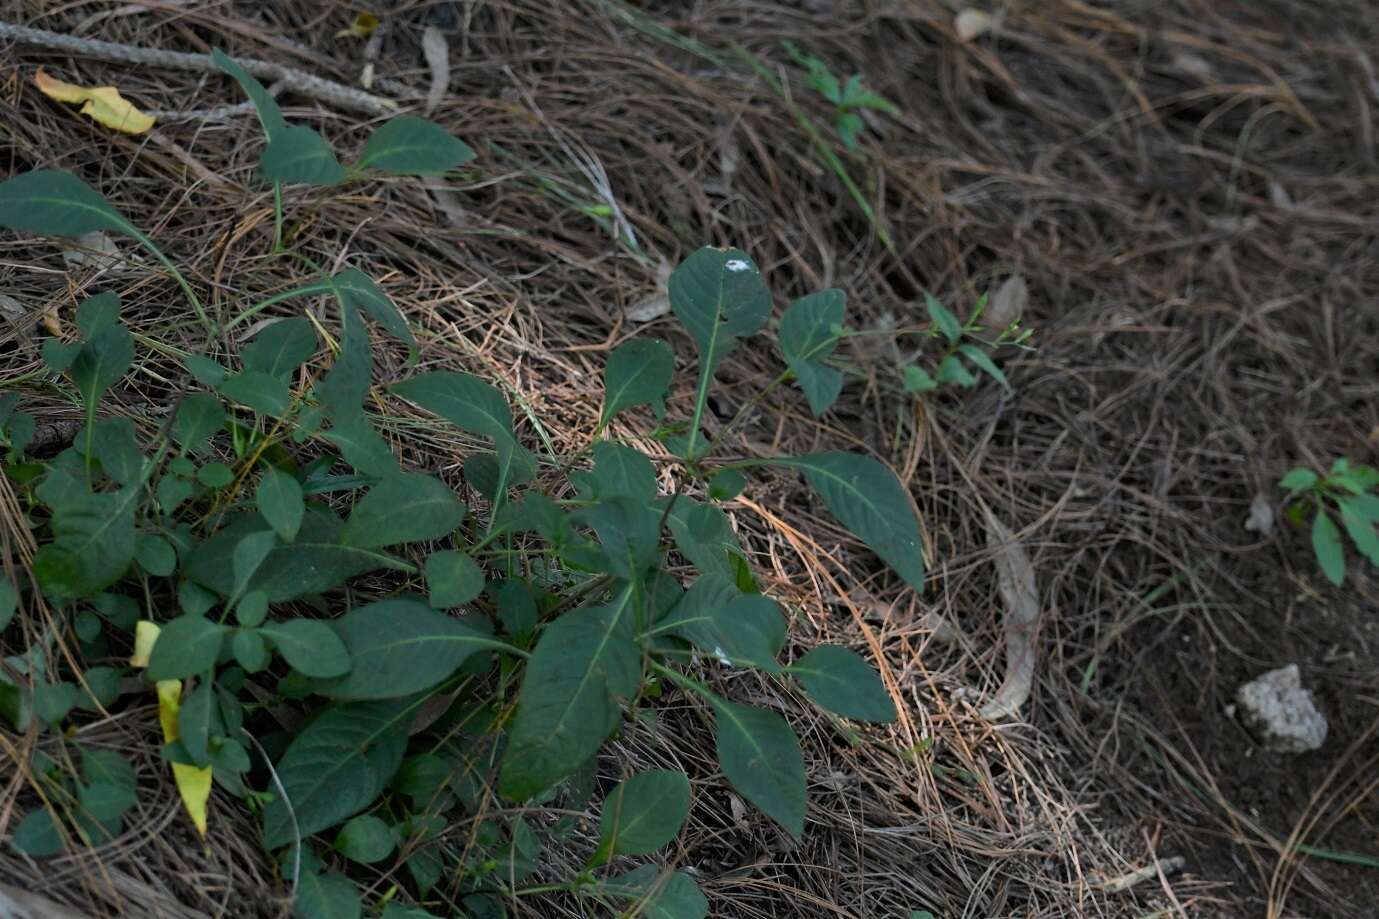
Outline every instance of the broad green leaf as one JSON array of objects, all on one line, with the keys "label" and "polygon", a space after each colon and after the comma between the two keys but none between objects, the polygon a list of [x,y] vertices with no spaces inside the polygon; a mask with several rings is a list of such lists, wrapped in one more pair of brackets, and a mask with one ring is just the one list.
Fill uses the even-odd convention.
[{"label": "broad green leaf", "polygon": [[595,531],[610,563],[609,572],[625,580],[633,580],[659,563],[659,540],[661,513],[655,505],[644,500],[627,497],[613,497],[581,510],[576,515],[577,519],[590,525]]},{"label": "broad green leaf", "polygon": [[37,490],[38,497],[54,511],[50,525],[55,538],[40,548],[34,559],[33,572],[44,592],[58,599],[74,599],[95,594],[120,578],[133,558],[135,545],[134,514],[140,492],[138,485],[127,486],[115,493],[93,494],[64,471],[54,468]]},{"label": "broad green leaf", "polygon": [[798,837],[803,830],[806,807],[806,779],[802,755],[797,737],[781,716],[769,710],[742,705],[715,698],[711,701],[717,717],[716,737],[718,758],[724,774],[738,792],[785,828],[792,835]]},{"label": "broad green leaf", "polygon": [[195,487],[191,482],[169,475],[161,478],[156,489],[156,496],[159,507],[165,515],[170,515],[195,492]]},{"label": "broad green leaf", "polygon": [[963,327],[961,321],[935,298],[926,292],[925,297],[926,308],[934,324],[950,343],[958,341],[962,337]]},{"label": "broad green leaf", "polygon": [[236,619],[243,627],[254,628],[260,625],[265,620],[269,604],[267,596],[262,590],[257,589],[246,592],[235,606]]},{"label": "broad green leaf", "polygon": [[330,370],[316,386],[317,397],[337,423],[358,414],[369,389],[372,376],[372,360],[369,349],[369,336],[357,310],[342,306],[342,328],[338,353]]},{"label": "broad green leaf", "polygon": [[454,531],[463,519],[465,507],[444,483],[430,476],[413,473],[399,473],[380,482],[366,493],[355,505],[341,532],[341,543],[366,548],[375,548],[402,543],[437,539]]},{"label": "broad green leaf", "polygon": [[245,533],[236,543],[231,556],[231,570],[234,578],[231,602],[237,601],[246,591],[250,583],[276,545],[276,536],[270,529]]},{"label": "broad green leaf", "polygon": [[296,536],[300,528],[305,508],[301,485],[290,475],[271,466],[265,469],[256,489],[256,505],[259,512],[272,528],[281,541],[290,543]]},{"label": "broad green leaf", "polygon": [[680,831],[688,814],[690,802],[690,787],[687,775],[677,770],[659,769],[639,773],[618,785],[606,798],[601,813],[600,826],[601,840],[590,866],[597,866],[617,855],[640,855],[652,852],[669,843]]},{"label": "broad green leaf", "polygon": [[267,667],[270,655],[266,643],[256,630],[251,628],[242,628],[236,632],[232,641],[232,652],[239,665],[249,674],[258,673]]},{"label": "broad green leaf", "polygon": [[918,367],[912,365],[904,367],[904,380],[903,385],[904,391],[908,393],[927,392],[938,388],[939,383],[926,372]]},{"label": "broad green leaf", "polygon": [[865,455],[842,452],[827,452],[796,457],[774,459],[772,463],[802,471],[808,483],[835,517],[915,589],[923,590],[924,567],[918,521],[908,496],[892,471],[880,462]]},{"label": "broad green leaf", "polygon": [[730,581],[735,577],[734,557],[741,559],[743,552],[727,516],[720,508],[681,495],[673,500],[667,518],[667,523],[678,550],[704,574],[717,576]]},{"label": "broad green leaf", "polygon": [[940,384],[956,384],[965,388],[969,388],[975,385],[976,379],[966,368],[957,354],[952,354],[947,356],[942,360],[936,373],[936,381]]},{"label": "broad green leaf", "polygon": [[92,417],[101,397],[108,389],[122,378],[132,364],[134,352],[132,334],[122,325],[113,325],[103,330],[84,343],[82,348],[70,368],[70,375],[82,398],[88,417]]},{"label": "broad green leaf", "polygon": [[418,353],[417,345],[407,322],[394,303],[374,281],[360,270],[352,268],[335,275],[330,282],[334,291],[346,309],[355,309],[364,312],[385,328],[393,336],[408,346],[410,359],[415,360]]},{"label": "broad green leaf", "polygon": [[260,166],[263,176],[270,181],[326,186],[335,184],[344,178],[345,172],[324,138],[314,130],[300,125],[289,125],[277,136],[270,140],[262,155]]},{"label": "broad green leaf", "polygon": [[535,491],[529,491],[520,500],[503,506],[496,517],[495,528],[514,533],[535,532],[554,545],[561,545],[571,537],[571,525],[569,514],[547,496]]},{"label": "broad green leaf", "polygon": [[170,577],[176,569],[177,556],[173,546],[161,536],[141,533],[135,536],[135,559],[144,570],[155,577]]},{"label": "broad green leaf", "polygon": [[140,482],[146,461],[137,441],[133,423],[129,418],[112,417],[98,420],[92,427],[92,453],[106,475],[123,486]]},{"label": "broad green leaf", "polygon": [[536,599],[527,583],[521,579],[513,578],[505,581],[497,590],[495,596],[499,619],[505,629],[520,644],[526,647],[535,630],[538,620],[538,608]]},{"label": "broad green leaf", "polygon": [[58,823],[49,810],[40,807],[29,812],[13,831],[10,842],[17,850],[32,857],[39,858],[60,854],[63,850],[63,836]]},{"label": "broad green leaf", "polygon": [[182,358],[184,364],[193,378],[204,385],[211,386],[218,386],[228,375],[228,371],[216,361],[203,355],[189,354]]},{"label": "broad green leaf", "polygon": [[[263,590],[270,603],[278,603],[337,587],[351,577],[369,571],[387,568],[406,571],[414,570],[407,563],[379,551],[339,545],[340,521],[327,511],[309,508],[305,514],[296,540],[289,545],[277,545],[263,561],[248,587]],[[228,598],[234,591],[233,574],[223,562],[243,535],[264,530],[268,524],[256,514],[244,514],[192,550],[184,560],[182,572],[200,585]]]},{"label": "broad green leaf", "polygon": [[68,370],[79,354],[83,346],[81,342],[75,342],[65,343],[55,338],[45,338],[41,347],[41,358],[50,371],[57,373],[62,373]]},{"label": "broad green leaf", "polygon": [[343,875],[335,873],[303,873],[297,886],[293,912],[294,919],[359,919],[362,915],[362,905],[360,893],[353,881]]},{"label": "broad green leaf", "polygon": [[581,483],[587,487],[581,488],[581,497],[587,500],[602,500],[619,497],[626,497],[649,503],[655,498],[657,490],[656,471],[650,459],[635,449],[613,441],[600,441],[593,446],[594,467],[591,473],[582,474]]},{"label": "broad green leaf", "polygon": [[255,77],[251,75],[236,62],[217,49],[212,50],[212,60],[220,70],[232,76],[240,85],[254,106],[266,138],[270,142],[286,131],[286,123],[275,100]]},{"label": "broad green leaf", "polygon": [[1368,494],[1349,495],[1338,498],[1338,504],[1359,519],[1374,523],[1379,523],[1379,496]]},{"label": "broad green leaf", "polygon": [[323,622],[305,619],[291,619],[286,621],[265,623],[258,630],[259,634],[272,641],[280,655],[298,672],[308,677],[323,679],[341,676],[351,670],[351,657],[344,644],[334,630]]},{"label": "broad green leaf", "polygon": [[208,487],[215,488],[224,488],[233,483],[235,476],[233,470],[224,463],[216,462],[211,462],[197,469],[195,476],[197,481]]},{"label": "broad green leaf", "polygon": [[58,683],[38,683],[33,687],[33,711],[39,721],[49,725],[56,725],[64,719],[80,700],[80,693],[74,684],[63,682]]},{"label": "broad green leaf", "polygon": [[842,290],[830,289],[800,298],[787,309],[782,318],[779,335],[779,343],[787,364],[794,373],[815,417],[821,415],[837,400],[844,379],[839,371],[821,362],[836,349],[844,313],[845,299]]},{"label": "broad green leaf", "polygon": [[291,404],[291,392],[282,378],[258,371],[248,370],[228,377],[216,388],[222,395],[263,415],[277,417],[287,414]]},{"label": "broad green leaf", "polygon": [[437,612],[419,599],[403,597],[375,602],[352,611],[335,622],[335,628],[348,650],[354,665],[348,675],[323,688],[323,692],[336,699],[353,700],[388,699],[430,688],[448,678],[475,652],[508,647],[479,630],[472,624]]},{"label": "broad green leaf", "polygon": [[1280,480],[1279,487],[1295,491],[1312,488],[1318,481],[1317,475],[1310,469],[1299,467],[1291,470]]},{"label": "broad green leaf", "polygon": [[894,705],[878,673],[859,656],[846,648],[834,645],[823,645],[809,652],[785,669],[797,678],[812,700],[820,706],[845,717],[868,722],[887,723],[894,721],[896,716]]},{"label": "broad green leaf", "polygon": [[648,864],[641,866],[617,878],[604,882],[601,889],[603,893],[636,902],[626,915],[646,919],[705,919],[709,914],[709,903],[693,879],[684,872],[663,873],[657,866]]},{"label": "broad green leaf", "polygon": [[226,415],[224,408],[219,399],[209,393],[197,392],[186,395],[178,404],[176,415],[171,426],[172,437],[186,450],[196,449],[202,442],[222,428]]},{"label": "broad green leaf", "polygon": [[403,699],[331,706],[299,731],[275,768],[297,819],[297,832],[282,798],[277,798],[264,809],[264,846],[271,850],[296,841],[298,831],[303,839],[343,821],[368,807],[381,793],[401,763],[406,748],[408,731],[428,696],[420,695]]},{"label": "broad green leaf", "polygon": [[9,446],[6,455],[8,462],[15,464],[19,463],[27,447],[32,441],[35,431],[36,423],[33,415],[23,412],[15,412],[5,425],[5,429],[9,442]]},{"label": "broad green leaf", "polygon": [[1344,528],[1358,550],[1375,566],[1379,566],[1379,534],[1376,534],[1373,518],[1366,516],[1356,499],[1364,497],[1373,498],[1369,494],[1340,499],[1338,503]]},{"label": "broad green leaf", "polygon": [[392,390],[402,397],[443,418],[462,430],[494,439],[501,469],[507,482],[516,481],[519,477],[528,478],[535,464],[529,453],[517,443],[512,427],[512,418],[508,405],[496,388],[470,374],[446,371],[436,371],[418,375],[394,385]]},{"label": "broad green leaf", "polygon": [[125,757],[114,751],[82,747],[82,775],[89,784],[104,784],[125,790],[132,795],[136,792],[137,782],[136,774],[133,767]]},{"label": "broad green leaf", "polygon": [[279,378],[285,377],[312,357],[317,348],[317,336],[311,321],[299,316],[279,320],[265,327],[255,335],[254,339],[242,348],[240,357],[245,370],[257,372]]},{"label": "broad green leaf", "polygon": [[337,417],[330,431],[325,432],[322,436],[336,447],[347,463],[362,474],[373,476],[385,477],[398,473],[397,461],[388,444],[373,427],[362,411],[357,410],[343,418]]},{"label": "broad green leaf", "polygon": [[334,842],[334,848],[353,861],[365,864],[372,864],[387,858],[396,847],[394,832],[382,819],[372,815],[361,815],[349,820],[337,835]]},{"label": "broad green leaf", "polygon": [[[506,496],[509,490],[529,482],[535,467],[524,463],[519,468],[510,464],[505,468],[501,465],[499,455],[488,453],[477,453],[468,457],[462,467],[464,481],[478,493],[498,505],[500,510],[506,506]],[[510,461],[515,455],[511,453],[508,457]],[[573,473],[576,477],[582,473]]]},{"label": "broad green leaf", "polygon": [[46,235],[72,237],[103,230],[141,237],[134,226],[96,191],[70,173],[52,170],[35,170],[15,175],[0,185],[0,227]]},{"label": "broad green leaf", "polygon": [[1338,529],[1325,510],[1319,507],[1313,520],[1312,535],[1312,543],[1315,555],[1324,574],[1333,585],[1341,586],[1345,575],[1345,563],[1344,552]]},{"label": "broad green leaf", "polygon": [[87,298],[78,306],[75,319],[78,330],[83,339],[91,339],[118,323],[121,307],[118,295],[113,292],[106,291]]},{"label": "broad green leaf", "polygon": [[446,550],[431,554],[424,565],[430,605],[438,609],[450,609],[472,601],[482,592],[486,580],[483,571],[471,557],[460,551]]},{"label": "broad green leaf", "polygon": [[81,698],[77,705],[83,709],[99,712],[102,707],[107,708],[116,702],[120,694],[121,669],[109,667],[91,667],[82,674],[85,686],[80,688]]},{"label": "broad green leaf", "polygon": [[358,167],[376,169],[389,175],[438,175],[471,161],[476,155],[471,148],[434,123],[415,116],[406,115],[393,118],[376,129],[365,145]]},{"label": "broad green leaf", "polygon": [[633,600],[628,589],[611,605],[580,608],[566,613],[547,626],[529,660],[500,773],[499,793],[519,802],[534,797],[568,776],[597,751],[619,722],[620,710],[615,698],[635,696],[641,675],[641,654],[632,637]]},{"label": "broad green leaf", "polygon": [[622,410],[645,404],[652,404],[659,415],[664,413],[664,400],[674,373],[674,355],[668,345],[657,339],[633,339],[613,349],[605,366],[604,376],[605,392],[599,425],[606,425],[611,418]]},{"label": "broad green leaf", "polygon": [[209,671],[199,681],[195,689],[183,698],[177,713],[178,732],[177,737],[195,765],[202,766],[208,762],[210,740],[217,701]]},{"label": "broad green leaf", "polygon": [[664,621],[664,627],[689,641],[700,651],[722,662],[738,666],[752,666],[774,673],[780,670],[776,658],[784,644],[787,626],[777,603],[763,596],[739,594],[734,585],[716,576],[704,575],[694,583]]},{"label": "broad green leaf", "polygon": [[708,489],[710,498],[721,501],[729,500],[740,494],[747,484],[746,476],[738,470],[729,468],[718,471],[711,476],[708,482]]},{"label": "broad green leaf", "polygon": [[959,347],[959,352],[965,356],[978,368],[998,382],[1008,392],[1014,392],[1003,372],[990,358],[987,353],[977,346],[972,344],[965,344]]},{"label": "broad green leaf", "polygon": [[711,376],[721,360],[734,350],[739,340],[758,331],[766,321],[771,309],[770,297],[756,266],[746,254],[738,250],[705,247],[694,253],[673,272],[668,283],[669,296],[673,310],[699,348],[701,376]]},{"label": "broad green leaf", "polygon": [[204,673],[214,668],[229,628],[200,616],[183,615],[164,625],[159,633],[149,660],[147,675],[153,681],[175,680]]}]

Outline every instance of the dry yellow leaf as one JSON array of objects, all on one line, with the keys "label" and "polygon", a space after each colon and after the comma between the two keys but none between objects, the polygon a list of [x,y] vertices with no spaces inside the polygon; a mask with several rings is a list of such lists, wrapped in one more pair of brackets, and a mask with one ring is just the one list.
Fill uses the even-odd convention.
[{"label": "dry yellow leaf", "polygon": [[41,67],[34,76],[35,83],[46,96],[58,101],[76,103],[84,103],[80,111],[102,125],[127,133],[136,134],[147,132],[155,122],[153,118],[143,113],[122,97],[115,87],[108,86],[89,89],[57,80],[48,76]]},{"label": "dry yellow leaf", "polygon": [[[172,767],[176,787],[187,811],[202,838],[207,833],[207,806],[212,782],[212,770],[210,766],[200,768],[190,765],[174,763]],[[170,743],[178,738],[178,717],[184,686],[181,680],[166,680],[155,683],[159,706],[159,719],[165,743]],[[161,630],[154,622],[140,620],[136,626],[135,647],[130,665],[137,668],[147,667],[152,650]]]},{"label": "dry yellow leaf", "polygon": [[335,34],[335,38],[365,38],[372,34],[381,24],[379,18],[370,12],[360,12],[348,28],[341,30]]},{"label": "dry yellow leaf", "polygon": [[136,625],[135,645],[133,654],[130,660],[130,666],[141,669],[147,667],[153,646],[157,639],[161,630],[158,625],[150,621],[139,621]]}]

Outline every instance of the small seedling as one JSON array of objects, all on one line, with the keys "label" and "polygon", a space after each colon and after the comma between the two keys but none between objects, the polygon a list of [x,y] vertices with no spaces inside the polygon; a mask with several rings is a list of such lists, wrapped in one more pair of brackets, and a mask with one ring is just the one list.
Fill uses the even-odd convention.
[{"label": "small seedling", "polygon": [[902,367],[904,391],[914,393],[930,392],[944,386],[973,387],[978,381],[966,364],[989,376],[1009,392],[1012,388],[1006,376],[990,355],[1004,345],[1027,347],[1031,332],[1021,329],[1018,320],[1012,322],[990,342],[978,337],[978,320],[986,304],[986,297],[981,298],[966,324],[931,295],[925,294],[925,301],[930,323],[924,334],[930,338],[940,338],[945,344],[945,350],[936,363],[932,374],[914,363]]},{"label": "small seedling", "polygon": [[1324,574],[1333,585],[1340,586],[1345,579],[1346,567],[1344,547],[1333,514],[1339,517],[1342,526],[1357,550],[1375,566],[1379,568],[1379,537],[1375,528],[1379,520],[1379,497],[1374,492],[1379,486],[1379,470],[1363,465],[1353,465],[1344,457],[1335,461],[1326,475],[1319,475],[1312,470],[1302,467],[1292,469],[1280,480],[1279,486],[1288,491],[1286,516],[1296,525],[1302,525],[1311,512],[1311,541],[1315,557]]},{"label": "small seedling", "polygon": [[866,125],[859,111],[869,109],[895,116],[900,114],[899,109],[885,98],[864,88],[861,74],[855,74],[842,82],[820,58],[805,53],[788,40],[783,45],[796,63],[806,69],[806,78],[810,86],[835,106],[835,128],[846,149],[852,151],[857,150],[857,137]]}]

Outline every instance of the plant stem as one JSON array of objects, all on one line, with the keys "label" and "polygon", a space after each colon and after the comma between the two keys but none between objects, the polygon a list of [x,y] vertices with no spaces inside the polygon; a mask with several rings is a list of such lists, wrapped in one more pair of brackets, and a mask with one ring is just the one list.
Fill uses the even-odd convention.
[{"label": "plant stem", "polygon": [[273,185],[275,224],[272,252],[277,253],[283,249],[283,214],[282,185],[281,181],[275,181]]}]

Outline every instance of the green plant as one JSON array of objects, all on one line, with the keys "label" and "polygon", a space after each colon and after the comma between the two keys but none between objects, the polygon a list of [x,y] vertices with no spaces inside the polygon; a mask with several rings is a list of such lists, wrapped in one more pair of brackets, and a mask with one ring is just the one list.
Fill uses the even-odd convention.
[{"label": "green plant", "polygon": [[863,88],[861,74],[855,74],[845,81],[840,81],[821,58],[803,52],[791,42],[785,41],[783,46],[798,65],[805,68],[808,84],[835,107],[835,128],[846,149],[853,152],[857,147],[857,136],[866,125],[859,111],[869,109],[895,116],[900,114],[899,109],[887,99]]},{"label": "green plant", "polygon": [[1312,513],[1311,544],[1318,564],[1330,582],[1339,587],[1345,579],[1346,562],[1341,537],[1332,514],[1339,515],[1342,526],[1357,550],[1379,568],[1379,538],[1374,527],[1379,521],[1379,496],[1373,493],[1379,486],[1379,470],[1363,465],[1351,465],[1346,458],[1335,460],[1326,476],[1302,467],[1291,469],[1278,484],[1289,493],[1285,500],[1287,518],[1300,526],[1308,513]]},{"label": "green plant", "polygon": [[[57,852],[73,837],[92,845],[116,835],[135,792],[130,765],[116,753],[83,750],[73,763],[56,731],[82,709],[109,711],[127,689],[125,655],[156,685],[166,742],[162,751],[200,828],[211,780],[261,819],[264,842],[295,886],[297,916],[359,915],[364,905],[349,866],[393,862],[414,901],[457,903],[472,915],[502,915],[506,898],[556,891],[650,916],[704,917],[708,905],[690,875],[625,861],[664,848],[680,830],[692,802],[688,777],[668,769],[632,774],[602,799],[599,841],[576,876],[533,884],[541,851],[593,799],[598,755],[611,736],[636,727],[666,693],[681,692],[713,726],[725,781],[794,836],[806,825],[805,771],[798,739],[781,714],[722,698],[700,675],[703,660],[795,682],[814,703],[844,718],[887,723],[896,711],[879,675],[853,651],[828,645],[783,664],[787,619],[779,603],[762,595],[720,503],[739,493],[754,467],[799,471],[831,512],[916,590],[924,580],[918,521],[895,474],[870,456],[839,452],[722,461],[700,424],[717,367],[770,320],[771,298],[749,255],[706,247],[688,257],[669,279],[671,306],[698,349],[698,381],[686,418],[668,418],[675,355],[664,341],[633,339],[610,353],[599,431],[576,457],[538,457],[522,443],[500,390],[471,374],[430,370],[393,383],[389,391],[492,446],[463,463],[474,510],[437,477],[402,468],[364,407],[373,382],[368,318],[417,355],[411,330],[386,293],[358,268],[323,273],[223,318],[205,315],[207,353],[181,355],[188,377],[168,393],[173,411],[151,437],[125,417],[100,415],[101,398],[131,370],[136,344],[112,291],[79,304],[74,341],[46,340],[42,351],[52,386],[84,407],[86,424],[74,444],[46,461],[24,455],[34,424],[11,393],[0,399],[6,466],[39,544],[24,584],[0,583],[0,626],[26,605],[36,639],[0,675],[0,712],[18,728],[55,731],[31,770],[41,804],[30,808],[10,842],[34,857]],[[283,186],[448,171],[473,155],[436,125],[405,116],[379,126],[352,167],[342,167],[319,134],[285,123],[271,96],[228,59],[218,58],[254,101],[268,141],[259,166],[278,203],[275,253],[292,243],[282,221]],[[68,235],[99,229],[138,233],[98,192],[67,173],[36,171],[0,183],[0,226]],[[837,399],[843,376],[827,362],[844,331],[842,293],[825,290],[790,305],[779,324],[785,380],[794,378],[817,414]],[[289,300],[321,294],[337,303],[338,347],[325,374],[303,373],[322,351],[316,323],[293,315],[265,324],[233,360],[221,345],[226,330]],[[603,434],[618,413],[650,404],[659,423],[649,434],[678,456],[677,489],[662,495],[651,458]],[[394,886],[366,905],[388,917],[421,916]],[[686,590],[672,569],[693,573]]]},{"label": "green plant", "polygon": [[966,324],[931,295],[925,294],[926,308],[932,321],[922,333],[929,338],[942,338],[946,348],[935,365],[935,372],[931,374],[916,364],[910,363],[902,368],[904,391],[915,393],[929,392],[946,385],[970,388],[976,384],[976,378],[966,366],[964,360],[996,381],[1009,392],[1011,387],[1004,373],[991,358],[990,353],[1005,345],[1025,347],[1031,333],[1020,328],[1018,320],[1013,321],[990,341],[985,341],[977,335],[980,316],[986,305],[986,297],[981,298]]}]

